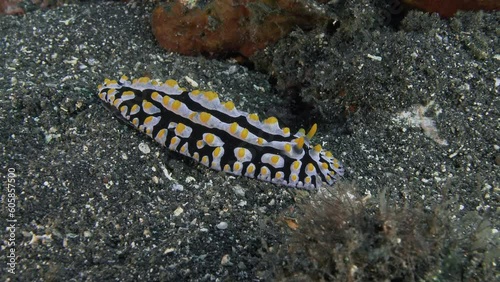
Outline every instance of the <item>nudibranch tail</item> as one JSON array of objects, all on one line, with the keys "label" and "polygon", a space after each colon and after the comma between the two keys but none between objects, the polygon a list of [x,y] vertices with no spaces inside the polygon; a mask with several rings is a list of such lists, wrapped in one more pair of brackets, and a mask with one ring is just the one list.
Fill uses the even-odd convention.
[{"label": "nudibranch tail", "polygon": [[276,117],[270,117],[261,121],[257,114],[251,114],[237,109],[232,101],[221,102],[216,92],[196,90],[189,91],[179,86],[175,80],[158,81],[143,77],[131,81],[123,75],[118,81],[106,79],[103,84],[98,86],[99,91],[98,96],[110,110],[129,124],[171,150],[192,158],[210,168],[236,175],[241,175],[287,186],[309,189],[320,187],[323,181],[330,185],[345,172],[342,165],[330,152],[323,149],[319,144],[314,146],[309,143],[317,131],[317,124],[313,125],[307,133],[302,128],[292,135],[289,127],[281,127]]}]

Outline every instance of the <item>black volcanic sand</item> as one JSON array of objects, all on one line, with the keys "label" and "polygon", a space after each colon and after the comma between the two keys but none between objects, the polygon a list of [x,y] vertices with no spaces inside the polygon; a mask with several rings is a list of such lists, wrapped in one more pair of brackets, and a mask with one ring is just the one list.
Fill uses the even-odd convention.
[{"label": "black volcanic sand", "polygon": [[192,88],[186,76],[199,83],[199,88],[217,91],[224,100],[233,99],[238,108],[265,116],[276,115],[294,126],[307,126],[317,120],[319,129],[314,141],[329,149],[346,165],[346,176],[340,181],[354,183],[360,195],[378,195],[383,189],[394,204],[420,206],[425,209],[441,201],[445,187],[449,196],[456,197],[460,208],[451,220],[458,221],[472,211],[497,226],[500,177],[499,13],[462,13],[449,20],[413,11],[397,26],[378,23],[376,10],[367,0],[365,4],[338,7],[339,28],[322,28],[309,32],[296,31],[255,58],[268,74],[237,65],[233,61],[186,57],[166,52],[157,46],[149,27],[150,5],[113,3],[69,5],[48,10],[36,10],[21,16],[0,16],[0,93],[2,204],[2,269],[6,268],[9,247],[8,170],[15,169],[15,276],[2,270],[0,277],[5,281],[99,281],[118,280],[169,281],[256,280],[273,265],[265,256],[284,243],[291,229],[282,220],[285,215],[294,216],[297,201],[307,201],[310,193],[213,171],[164,148],[122,123],[103,107],[97,99],[96,87],[107,77],[117,79],[124,73],[130,77],[150,76],[158,79],[174,78],[184,87]]}]

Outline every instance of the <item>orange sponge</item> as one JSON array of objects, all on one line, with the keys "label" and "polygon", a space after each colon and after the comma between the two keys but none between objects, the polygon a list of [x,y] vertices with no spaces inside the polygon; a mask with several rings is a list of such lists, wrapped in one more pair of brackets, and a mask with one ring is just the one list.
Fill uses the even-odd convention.
[{"label": "orange sponge", "polygon": [[317,5],[305,0],[243,0],[239,1],[229,0],[214,0],[202,8],[196,6],[190,7],[187,1],[175,0],[174,2],[163,4],[155,8],[152,17],[152,30],[157,40],[162,47],[170,51],[186,55],[196,55],[201,54],[213,57],[228,55],[242,55],[249,58],[255,51],[265,48],[269,44],[275,42],[295,28],[310,29],[327,18],[323,12]]}]

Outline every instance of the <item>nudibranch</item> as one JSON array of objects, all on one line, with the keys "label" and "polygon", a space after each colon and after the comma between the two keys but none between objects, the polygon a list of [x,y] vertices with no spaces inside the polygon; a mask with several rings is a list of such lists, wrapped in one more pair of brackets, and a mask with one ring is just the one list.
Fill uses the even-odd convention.
[{"label": "nudibranch", "polygon": [[169,149],[191,158],[210,168],[235,175],[241,175],[286,186],[308,189],[319,188],[324,182],[331,186],[344,172],[343,167],[330,151],[326,151],[319,145],[313,145],[309,142],[316,132],[317,124],[313,125],[307,133],[302,128],[292,135],[290,128],[280,126],[275,116],[260,120],[257,114],[245,112],[237,109],[232,101],[221,102],[216,92],[195,90],[189,91],[180,87],[176,81],[170,79],[163,82],[143,77],[130,81],[125,75],[118,80],[106,79],[103,84],[98,86],[98,95],[105,105],[121,119]]}]

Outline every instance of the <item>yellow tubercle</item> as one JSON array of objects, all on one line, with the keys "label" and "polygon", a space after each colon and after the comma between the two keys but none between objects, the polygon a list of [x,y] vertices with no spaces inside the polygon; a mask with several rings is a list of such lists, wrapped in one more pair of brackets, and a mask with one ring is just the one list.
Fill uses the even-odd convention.
[{"label": "yellow tubercle", "polygon": [[250,114],[248,117],[252,120],[255,121],[259,121],[259,118],[257,114],[256,113],[252,113],[254,114]]},{"label": "yellow tubercle", "polygon": [[140,109],[139,105],[135,104],[131,107],[131,111],[129,112],[133,113],[137,113]]},{"label": "yellow tubercle", "polygon": [[187,150],[187,145],[186,147],[187,143],[186,143],[181,147],[180,151],[181,153],[185,153]]},{"label": "yellow tubercle", "polygon": [[280,158],[279,156],[275,155],[271,157],[271,160],[272,164],[277,164],[279,162]]},{"label": "yellow tubercle", "polygon": [[178,124],[175,130],[177,134],[178,133],[179,134],[183,132],[186,128],[186,126],[182,123],[178,123]]},{"label": "yellow tubercle", "polygon": [[151,96],[152,99],[155,100],[159,99],[161,97],[159,93],[155,91],[155,92],[152,93]]},{"label": "yellow tubercle", "polygon": [[213,156],[216,157],[218,157],[220,154],[222,149],[220,148],[222,147],[216,147],[213,152]]},{"label": "yellow tubercle", "polygon": [[176,87],[174,86],[178,85],[177,81],[170,79],[169,79],[165,81],[165,84],[170,87]]},{"label": "yellow tubercle", "polygon": [[142,105],[144,110],[148,110],[152,108],[154,105],[152,103],[145,100],[144,100]]},{"label": "yellow tubercle", "polygon": [[261,167],[260,173],[263,175],[267,175],[269,172],[268,168],[266,167]]},{"label": "yellow tubercle", "polygon": [[162,103],[164,107],[167,107],[169,103],[170,99],[171,98],[167,95],[165,96],[164,96],[162,101],[163,101]]},{"label": "yellow tubercle", "polygon": [[236,133],[238,128],[238,124],[237,122],[233,122],[233,124],[232,122],[229,128],[229,132],[232,134],[235,134]]},{"label": "yellow tubercle", "polygon": [[209,145],[213,143],[215,139],[215,136],[214,135],[209,133],[210,134],[206,134],[205,136],[205,140],[204,140],[208,145],[209,143]]},{"label": "yellow tubercle", "polygon": [[199,115],[200,122],[201,120],[203,123],[207,123],[210,119],[212,115],[206,112],[201,112]]},{"label": "yellow tubercle", "polygon": [[305,137],[301,137],[297,138],[294,140],[298,149],[302,149],[305,141],[304,138]]},{"label": "yellow tubercle", "polygon": [[152,122],[152,121],[154,117],[155,116],[148,116],[146,119],[145,117],[144,124],[148,124],[148,123]]},{"label": "yellow tubercle", "polygon": [[124,91],[122,94],[122,98],[127,98],[136,96],[134,95],[136,94],[132,91]]},{"label": "yellow tubercle", "polygon": [[287,142],[284,146],[284,150],[288,153],[290,153],[292,149],[292,146],[288,143]]},{"label": "yellow tubercle", "polygon": [[307,166],[307,171],[309,172],[313,172],[314,170],[314,165],[311,163],[310,162]]},{"label": "yellow tubercle", "polygon": [[245,128],[246,129],[243,129],[240,135],[240,136],[242,139],[246,139],[248,137],[249,131],[249,130]]},{"label": "yellow tubercle", "polygon": [[198,140],[196,144],[198,148],[202,148],[204,144],[202,140]]},{"label": "yellow tubercle", "polygon": [[235,162],[233,166],[234,171],[238,171],[242,168],[241,167],[240,163],[236,162]]},{"label": "yellow tubercle", "polygon": [[265,120],[264,121],[265,124],[274,124],[278,122],[277,118],[275,117],[270,117]]},{"label": "yellow tubercle", "polygon": [[148,83],[150,82],[150,78],[146,77],[142,77],[138,79],[138,82],[141,83]]},{"label": "yellow tubercle", "polygon": [[238,153],[237,151],[238,157],[239,159],[243,158],[245,155],[245,149],[242,148],[238,149]]},{"label": "yellow tubercle", "polygon": [[226,101],[228,102],[224,103],[224,107],[229,111],[232,111],[235,107],[234,103],[231,101]]},{"label": "yellow tubercle", "polygon": [[172,104],[172,108],[173,110],[177,110],[181,107],[182,103],[178,100],[175,100]]},{"label": "yellow tubercle", "polygon": [[318,144],[314,146],[314,150],[316,153],[320,153],[322,149],[321,145]]},{"label": "yellow tubercle", "polygon": [[248,166],[247,171],[247,173],[251,174],[252,173],[255,171],[255,166]]},{"label": "yellow tubercle", "polygon": [[205,98],[209,101],[213,100],[217,98],[218,98],[218,97],[217,93],[216,93],[212,91],[205,91],[207,92],[203,92]]},{"label": "yellow tubercle", "polygon": [[164,137],[166,133],[166,130],[164,129],[162,129],[158,132],[157,137],[157,138],[161,138],[160,139]]},{"label": "yellow tubercle", "polygon": [[334,165],[334,168],[338,169],[339,167],[340,169],[340,164],[336,158],[334,161],[333,167]]}]

